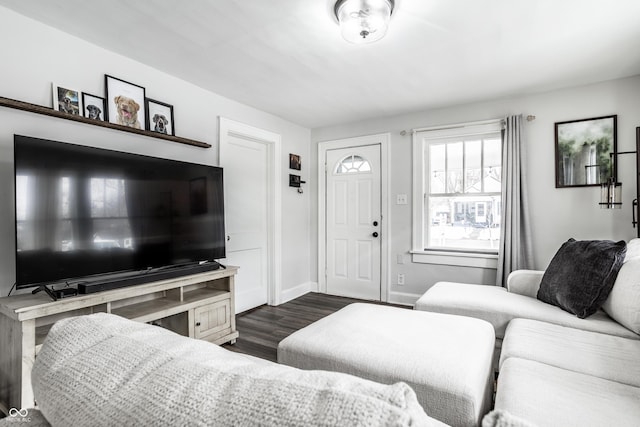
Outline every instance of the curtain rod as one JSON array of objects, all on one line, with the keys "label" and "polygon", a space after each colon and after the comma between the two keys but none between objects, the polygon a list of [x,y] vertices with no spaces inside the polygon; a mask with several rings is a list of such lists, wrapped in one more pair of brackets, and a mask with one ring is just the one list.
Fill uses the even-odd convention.
[{"label": "curtain rod", "polygon": [[454,124],[440,125],[421,128],[416,128],[411,130],[413,133],[417,132],[434,130],[462,128],[474,126],[487,124],[491,124],[503,122],[504,119],[492,119],[488,120],[478,121],[473,122],[459,123]]},{"label": "curtain rod", "polygon": [[[486,124],[490,124],[504,121],[504,119],[491,119],[489,120],[463,123],[444,125],[427,127],[423,128],[419,128],[411,129],[412,133],[423,131],[446,129],[465,128],[463,127],[478,125]],[[536,120],[536,115],[527,115],[526,120],[530,122]],[[407,134],[407,130],[403,130],[399,133],[403,136]]]}]

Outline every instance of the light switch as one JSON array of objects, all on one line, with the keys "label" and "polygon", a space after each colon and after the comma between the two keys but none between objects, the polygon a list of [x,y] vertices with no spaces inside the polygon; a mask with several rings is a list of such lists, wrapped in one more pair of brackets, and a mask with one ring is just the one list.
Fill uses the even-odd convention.
[{"label": "light switch", "polygon": [[406,205],[407,203],[407,195],[405,194],[397,194],[397,200],[396,204],[399,205]]}]

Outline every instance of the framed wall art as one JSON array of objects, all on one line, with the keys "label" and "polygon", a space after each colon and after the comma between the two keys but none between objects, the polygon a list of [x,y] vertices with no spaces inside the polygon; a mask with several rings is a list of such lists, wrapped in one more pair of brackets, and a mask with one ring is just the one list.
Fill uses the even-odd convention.
[{"label": "framed wall art", "polygon": [[146,121],[145,96],[145,88],[105,74],[105,90],[107,105],[107,116],[109,122],[120,125],[137,129],[144,129],[144,125]]},{"label": "framed wall art", "polygon": [[147,98],[145,100],[147,113],[146,130],[171,135],[175,135],[173,111],[173,106],[162,102]]},{"label": "framed wall art", "polygon": [[105,104],[105,99],[97,96],[85,93],[82,93],[83,117],[99,121],[105,121],[105,113],[106,109]]},{"label": "framed wall art", "polygon": [[299,155],[289,153],[289,168],[295,170],[301,170],[301,159]]},{"label": "framed wall art", "polygon": [[606,181],[611,177],[617,178],[612,159],[617,151],[617,115],[599,117],[555,123],[555,154],[556,188],[588,186],[596,186]]},{"label": "framed wall art", "polygon": [[54,83],[52,84],[53,100],[53,106],[54,110],[73,115],[81,115],[81,107],[80,92],[63,86],[59,86]]},{"label": "framed wall art", "polygon": [[301,177],[298,175],[290,174],[289,177],[289,186],[292,187],[298,187],[298,189],[301,185]]}]

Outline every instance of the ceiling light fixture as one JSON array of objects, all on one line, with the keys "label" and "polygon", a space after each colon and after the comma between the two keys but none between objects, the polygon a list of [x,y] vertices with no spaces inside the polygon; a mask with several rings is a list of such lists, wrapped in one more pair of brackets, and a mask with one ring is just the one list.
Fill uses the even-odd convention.
[{"label": "ceiling light fixture", "polygon": [[384,37],[388,27],[389,20],[394,8],[394,0],[339,0],[335,3],[334,10],[335,15],[338,20],[343,38],[349,42],[357,44],[361,44],[374,42]]}]

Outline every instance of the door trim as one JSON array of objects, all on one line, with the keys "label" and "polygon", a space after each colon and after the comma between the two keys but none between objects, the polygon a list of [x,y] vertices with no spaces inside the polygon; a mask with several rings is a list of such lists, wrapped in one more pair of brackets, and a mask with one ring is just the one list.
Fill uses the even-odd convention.
[{"label": "door trim", "polygon": [[268,305],[278,305],[281,301],[281,287],[282,263],[281,259],[282,235],[282,216],[281,209],[282,205],[281,164],[281,135],[219,116],[219,164],[223,165],[224,151],[225,147],[228,143],[228,136],[235,136],[259,142],[267,146],[268,169],[268,203],[267,234],[268,270],[267,274],[268,294]]},{"label": "door trim", "polygon": [[326,202],[326,166],[325,162],[327,150],[372,145],[380,145],[381,163],[381,233],[380,274],[381,286],[380,293],[382,302],[389,302],[389,244],[388,236],[390,227],[389,200],[389,160],[390,132],[372,135],[319,142],[318,147],[318,291],[326,294]]}]

